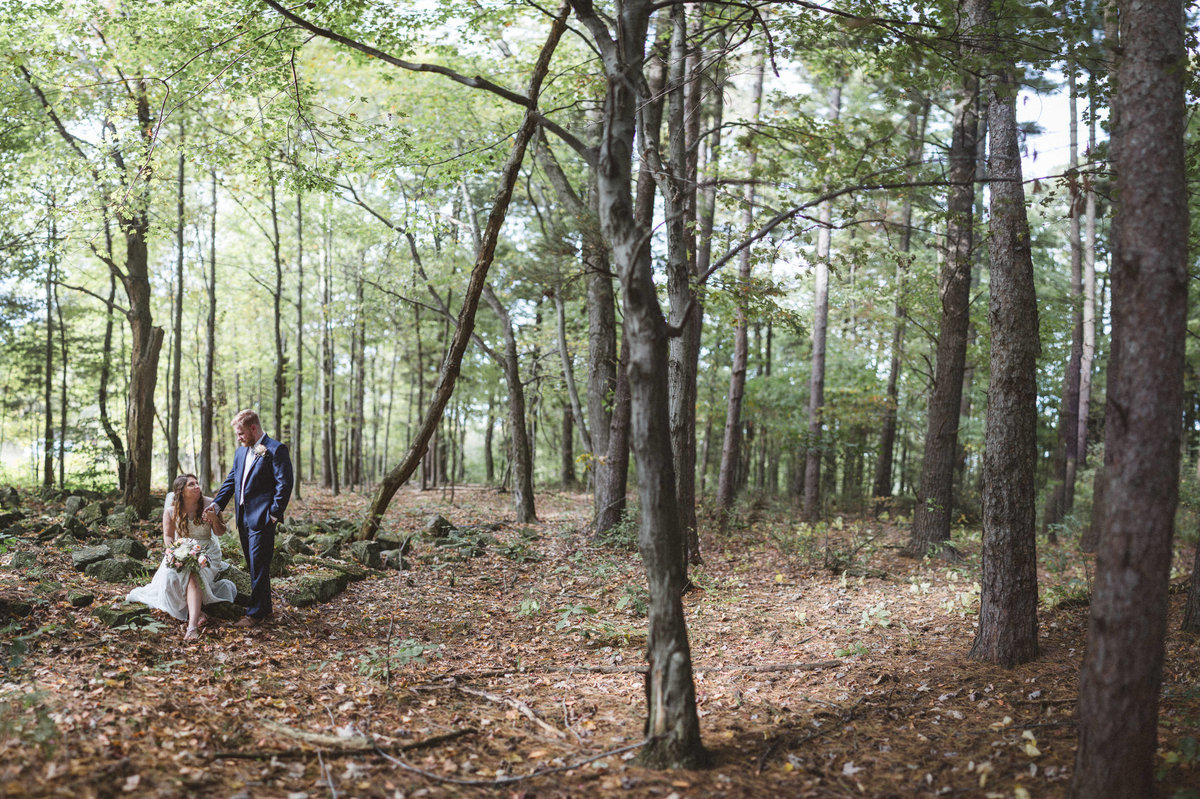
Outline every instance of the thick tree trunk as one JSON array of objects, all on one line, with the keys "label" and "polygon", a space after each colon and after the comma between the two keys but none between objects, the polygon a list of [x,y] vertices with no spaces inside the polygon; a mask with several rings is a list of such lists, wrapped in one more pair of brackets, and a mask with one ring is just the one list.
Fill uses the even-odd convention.
[{"label": "thick tree trunk", "polygon": [[614,262],[623,287],[631,404],[630,432],[638,468],[638,483],[642,514],[639,543],[650,589],[646,690],[648,707],[647,742],[640,757],[650,767],[694,768],[708,761],[700,737],[690,653],[681,598],[684,582],[684,542],[678,506],[670,434],[667,327],[652,278],[649,226],[639,225],[634,210],[632,171],[634,138],[639,109],[648,99],[640,96],[647,30],[653,4],[647,0],[631,0],[620,7],[616,40],[588,0],[571,0],[580,22],[590,31],[602,57],[607,77],[604,128],[597,169],[602,225],[613,247]]},{"label": "thick tree trunk", "polygon": [[1113,223],[1112,298],[1112,356],[1108,370],[1105,455],[1108,524],[1098,552],[1089,633],[1079,685],[1079,737],[1071,796],[1134,799],[1154,795],[1158,704],[1161,679],[1174,520],[1177,505],[1188,276],[1188,203],[1184,140],[1185,24],[1182,5],[1171,0],[1120,3],[1120,41],[1114,105],[1113,153],[1118,203]]},{"label": "thick tree trunk", "polygon": [[[732,359],[727,408],[718,478],[716,501],[720,530],[726,531],[738,480],[737,468],[741,454],[742,424],[741,413],[745,387],[748,356],[747,302],[749,298],[752,268],[751,249],[748,245],[739,255],[739,277],[734,336],[734,349]],[[760,51],[756,57],[751,79],[751,126],[757,125],[761,115],[765,54]],[[741,223],[745,236],[753,232],[756,181],[750,179],[744,189],[744,208]],[[757,149],[752,144],[747,151],[747,175],[753,176],[757,160]],[[706,206],[706,221],[711,224],[712,209]],[[711,244],[711,230],[708,239]]]},{"label": "thick tree trunk", "polygon": [[699,114],[696,48],[689,40],[687,6],[675,5],[670,10],[671,38],[668,77],[668,143],[669,163],[661,167],[668,248],[667,259],[669,323],[679,331],[668,342],[669,407],[672,449],[676,476],[676,493],[684,536],[683,549],[685,576],[688,561],[700,561],[695,489],[696,455],[696,401],[699,352],[703,320],[703,304],[696,290],[695,225],[697,184],[695,139]]},{"label": "thick tree trunk", "polygon": [[[823,399],[826,353],[826,337],[828,321],[828,284],[831,235],[832,205],[828,200],[820,205],[818,238],[814,270],[814,314],[812,338],[812,356],[809,391],[807,440],[803,501],[803,515],[811,521],[819,517],[821,510],[821,481],[820,468],[821,454],[827,443],[823,434]],[[841,98],[841,83],[832,89],[830,100],[830,118],[835,124],[840,116]]]},{"label": "thick tree trunk", "polygon": [[560,479],[564,489],[574,490],[578,488],[578,481],[575,469],[574,442],[574,431],[573,414],[570,405],[563,405],[561,416],[561,462]]},{"label": "thick tree trunk", "polygon": [[[1083,177],[1085,197],[1085,237],[1083,253],[1083,285],[1082,340],[1080,367],[1078,425],[1076,435],[1076,451],[1080,470],[1086,465],[1093,368],[1096,344],[1096,212],[1095,171],[1091,167]],[[1096,122],[1094,111],[1089,116],[1089,139],[1087,155],[1090,163],[1096,148]]]},{"label": "thick tree trunk", "polygon": [[1036,360],[1039,348],[1038,315],[1016,119],[1017,86],[1010,71],[996,76],[988,90],[988,125],[990,140],[990,310],[991,351],[983,477],[983,540],[980,617],[970,658],[1010,666],[1030,661],[1038,654],[1035,478],[1037,453]]},{"label": "thick tree trunk", "polygon": [[[965,72],[955,109],[949,160],[946,251],[939,279],[941,310],[932,389],[929,397],[924,457],[912,528],[906,552],[915,557],[923,557],[949,540],[954,469],[969,319],[969,291],[972,261],[974,182],[978,126],[976,106],[977,77]],[[959,26],[967,35],[977,27],[984,0],[965,0],[959,11]]]}]

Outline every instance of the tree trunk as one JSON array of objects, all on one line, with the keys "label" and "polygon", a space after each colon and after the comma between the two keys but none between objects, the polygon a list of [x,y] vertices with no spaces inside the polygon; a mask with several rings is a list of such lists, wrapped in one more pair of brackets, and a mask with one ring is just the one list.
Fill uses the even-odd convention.
[{"label": "tree trunk", "polygon": [[[1038,654],[1036,531],[1037,388],[1036,361],[1039,348],[1038,315],[1016,119],[1017,86],[1010,68],[994,76],[987,92],[990,145],[990,310],[991,351],[983,476],[983,547],[979,625],[969,657],[1009,667],[1032,660]],[[985,24],[992,24],[988,11]]]},{"label": "tree trunk", "polygon": [[625,512],[630,446],[630,393],[626,355],[626,341],[622,339],[621,355],[618,361],[617,378],[613,393],[608,448],[604,454],[605,469],[598,474],[596,490],[597,504],[594,524],[596,536],[600,536],[620,523]]},{"label": "tree trunk", "polygon": [[[296,198],[297,276],[296,311],[296,333],[294,403],[294,422],[287,440],[291,442],[291,449],[295,476],[294,487],[294,495],[299,500],[302,496],[303,468],[302,448],[304,375],[303,370],[304,340],[303,332],[304,286],[303,215],[303,196],[298,192]],[[389,389],[388,429],[390,432],[391,408],[391,394]],[[393,360],[393,377],[395,364]]]},{"label": "tree trunk", "polygon": [[[561,287],[553,294],[556,313],[556,328],[565,385],[568,393],[570,410],[574,421],[578,423],[580,438],[588,455],[593,453],[590,431],[582,413],[582,408],[574,377],[573,360],[567,344],[565,303]],[[564,449],[570,448],[564,439]],[[574,474],[573,464],[570,471]]]},{"label": "tree trunk", "polygon": [[[114,301],[116,290],[116,274],[110,270],[109,275],[109,289],[106,308],[102,362],[98,390],[98,402],[101,424],[110,442],[117,465],[118,487],[123,493],[126,482],[127,461],[123,442],[112,424],[107,405],[109,385],[111,373]],[[111,262],[113,252],[110,223],[106,213],[104,220],[106,251]]]},{"label": "tree trunk", "polygon": [[[688,561],[700,562],[695,489],[696,455],[696,404],[698,365],[703,318],[703,305],[696,291],[695,224],[697,184],[696,171],[699,78],[696,46],[689,42],[688,11],[685,5],[673,5],[670,12],[671,29],[668,83],[668,142],[669,164],[658,164],[666,219],[669,323],[679,331],[668,341],[668,365],[670,430],[676,480],[676,496],[682,523],[685,582]],[[652,143],[652,136],[643,130],[644,143]]]},{"label": "tree trunk", "polygon": [[561,481],[563,488],[573,490],[578,487],[578,481],[575,470],[573,414],[570,405],[563,405],[561,419]]},{"label": "tree trunk", "polygon": [[210,172],[211,199],[209,269],[206,281],[207,306],[205,351],[202,394],[200,411],[201,421],[201,440],[199,466],[201,487],[206,495],[211,495],[214,471],[212,463],[213,457],[214,391],[216,317],[216,228],[217,206],[217,179],[215,170]]},{"label": "tree trunk", "polygon": [[1090,624],[1079,688],[1079,740],[1070,795],[1132,799],[1153,795],[1158,706],[1161,679],[1174,520],[1178,497],[1182,392],[1187,305],[1189,223],[1184,140],[1185,25],[1182,6],[1171,0],[1149,0],[1141,3],[1121,2],[1113,145],[1117,205],[1112,228],[1112,355],[1108,370],[1105,455],[1108,524],[1098,552]]},{"label": "tree trunk", "polygon": [[[821,454],[827,443],[822,433],[823,399],[825,373],[826,339],[828,320],[828,284],[831,235],[832,205],[828,200],[820,205],[818,238],[814,270],[815,286],[813,331],[812,336],[812,360],[808,409],[808,429],[803,502],[803,515],[811,521],[816,520],[821,513],[820,468]],[[830,99],[831,121],[836,124],[840,115],[841,97],[841,82],[832,89]]]},{"label": "tree trunk", "polygon": [[337,440],[334,349],[332,319],[332,220],[327,213],[326,224],[325,260],[323,273],[322,326],[322,369],[321,373],[322,401],[322,478],[324,487],[331,489],[334,495],[340,494],[337,451]]},{"label": "tree trunk", "polygon": [[[724,429],[716,499],[719,527],[722,532],[726,531],[738,480],[737,467],[741,456],[742,411],[748,356],[747,302],[750,295],[750,281],[752,272],[751,249],[748,245],[739,255],[739,279],[735,321],[734,342],[726,417]],[[753,232],[755,195],[754,171],[757,163],[757,148],[751,144],[748,148],[746,169],[749,179],[744,190],[744,208],[741,222],[744,234],[748,236]],[[761,116],[765,55],[760,49],[752,69],[750,126],[756,126]],[[707,220],[711,226],[712,209],[706,206]]]},{"label": "tree trunk", "polygon": [[185,186],[184,124],[180,123],[180,150],[178,161],[176,247],[176,270],[172,330],[170,390],[168,413],[168,440],[167,477],[169,483],[180,472],[179,455],[179,431],[181,411],[182,322],[184,267]]},{"label": "tree trunk", "polygon": [[[949,195],[947,203],[947,251],[943,259],[939,282],[941,309],[933,382],[928,404],[925,452],[910,539],[906,551],[913,557],[923,557],[949,540],[954,469],[969,319],[969,290],[972,261],[974,181],[978,126],[976,106],[977,78],[968,72],[963,74],[960,94],[955,109],[949,160]],[[967,0],[959,9],[959,26],[967,35],[977,26],[983,0]]]},{"label": "tree trunk", "polygon": [[485,285],[483,291],[484,299],[499,319],[504,342],[504,353],[499,359],[504,374],[509,395],[509,424],[512,435],[511,461],[514,468],[514,484],[513,489],[517,523],[526,524],[537,521],[533,490],[533,461],[527,424],[525,394],[519,371],[519,361],[517,344],[510,316],[489,285]]},{"label": "tree trunk", "polygon": [[639,757],[649,767],[695,768],[706,764],[707,756],[700,739],[690,652],[681,598],[684,582],[684,543],[677,500],[670,430],[667,327],[653,284],[649,225],[639,224],[634,209],[632,170],[634,137],[640,108],[649,99],[640,95],[649,18],[654,8],[650,0],[630,0],[618,9],[615,40],[589,0],[571,0],[579,20],[589,31],[602,56],[607,79],[604,125],[597,170],[602,225],[613,248],[614,264],[622,283],[631,401],[630,431],[638,469],[642,520],[638,544],[646,568],[650,594],[646,687],[648,714],[646,729],[648,740]]},{"label": "tree trunk", "polygon": [[[899,252],[896,267],[896,299],[894,307],[895,321],[892,335],[886,405],[882,425],[873,485],[873,496],[886,499],[893,496],[893,466],[899,402],[899,377],[902,360],[906,321],[905,294],[905,277],[911,262],[909,254],[911,248],[913,208],[910,193],[906,192],[902,201]],[[909,164],[914,167],[920,162],[924,147],[924,133],[929,113],[930,103],[926,100],[920,109],[914,108],[909,115]]]},{"label": "tree trunk", "polygon": [[43,405],[45,413],[43,435],[43,464],[42,487],[48,490],[54,487],[54,445],[53,410],[54,324],[54,309],[53,296],[56,277],[56,251],[53,210],[47,225],[47,259],[45,289],[45,329]]},{"label": "tree trunk", "polygon": [[[1086,465],[1093,368],[1096,344],[1096,213],[1095,171],[1091,167],[1083,177],[1085,197],[1085,238],[1083,254],[1083,285],[1082,340],[1080,366],[1079,403],[1076,451],[1080,470]],[[1090,166],[1096,147],[1096,123],[1093,105],[1093,113],[1089,114],[1089,140],[1087,153]]]},{"label": "tree trunk", "polygon": [[282,329],[282,308],[283,276],[280,233],[276,186],[273,161],[268,156],[267,165],[272,231],[271,241],[274,272],[274,283],[272,291],[272,303],[274,346],[274,372],[272,381],[273,395],[271,423],[277,435],[282,436],[285,424],[283,414],[283,401],[287,391],[285,372],[286,365]]}]

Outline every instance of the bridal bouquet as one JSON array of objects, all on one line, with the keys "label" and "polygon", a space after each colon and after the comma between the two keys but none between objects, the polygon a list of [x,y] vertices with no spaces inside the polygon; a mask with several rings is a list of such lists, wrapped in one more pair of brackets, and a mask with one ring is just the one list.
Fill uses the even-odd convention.
[{"label": "bridal bouquet", "polygon": [[198,572],[202,568],[209,566],[209,558],[199,543],[185,540],[178,543],[172,548],[168,550],[164,558],[164,564],[180,572]]}]

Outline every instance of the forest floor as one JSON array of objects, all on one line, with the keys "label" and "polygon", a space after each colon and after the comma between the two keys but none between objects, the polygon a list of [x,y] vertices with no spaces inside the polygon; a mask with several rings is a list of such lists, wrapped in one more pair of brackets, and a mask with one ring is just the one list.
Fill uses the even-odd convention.
[{"label": "forest floor", "polygon": [[[1054,797],[1065,795],[1073,766],[1077,677],[1086,638],[1089,561],[1069,542],[1041,549],[1040,658],[1009,670],[967,660],[978,609],[978,531],[955,531],[964,564],[906,559],[898,552],[908,533],[903,521],[848,520],[815,530],[794,523],[787,508],[748,504],[735,534],[702,536],[704,564],[691,571],[695,589],[684,595],[702,734],[713,765],[706,770],[665,772],[642,769],[635,759],[644,724],[644,578],[629,530],[605,545],[585,537],[586,495],[541,493],[538,525],[513,525],[510,495],[461,486],[454,493],[401,491],[385,525],[416,533],[434,512],[459,525],[500,524],[497,547],[459,562],[419,558],[432,550],[418,538],[412,571],[377,572],[327,603],[301,610],[278,600],[274,623],[246,631],[222,624],[207,628],[199,642],[184,644],[181,626],[164,616],[158,628],[112,629],[64,601],[67,590],[81,586],[111,605],[130,587],[100,583],[72,570],[68,553],[46,550],[36,574],[0,567],[0,596],[31,598],[39,585],[60,585],[11,634],[13,661],[0,667],[0,796],[441,797],[901,797],[925,796]],[[1200,781],[1200,638],[1179,633],[1191,552],[1179,552],[1173,578],[1160,715],[1159,787],[1162,797],[1195,797]],[[361,496],[332,497],[312,488],[290,509],[297,518],[351,517],[366,506]],[[139,528],[152,543],[158,531],[148,522]]]}]

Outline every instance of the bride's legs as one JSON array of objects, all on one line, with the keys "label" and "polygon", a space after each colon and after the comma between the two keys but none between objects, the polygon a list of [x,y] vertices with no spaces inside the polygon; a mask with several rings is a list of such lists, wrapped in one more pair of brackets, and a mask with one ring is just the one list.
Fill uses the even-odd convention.
[{"label": "bride's legs", "polygon": [[187,633],[193,633],[200,627],[205,617],[202,611],[203,591],[198,576],[193,572],[189,577],[186,592],[188,611]]}]

